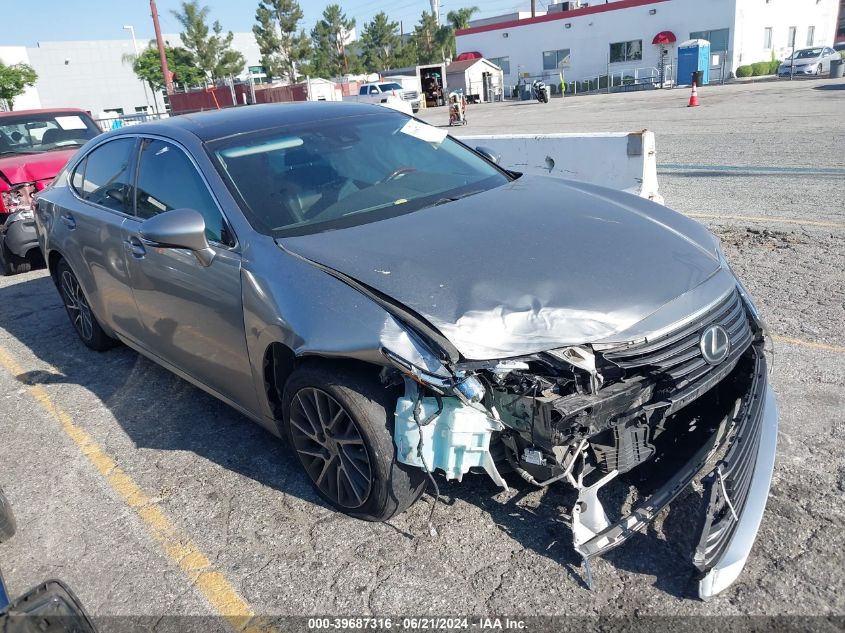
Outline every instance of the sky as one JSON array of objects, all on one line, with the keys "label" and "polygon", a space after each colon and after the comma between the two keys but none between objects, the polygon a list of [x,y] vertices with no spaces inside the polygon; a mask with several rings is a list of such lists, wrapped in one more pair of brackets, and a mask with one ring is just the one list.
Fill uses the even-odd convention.
[{"label": "sky", "polygon": [[[133,25],[138,40],[149,40],[154,36],[148,0],[39,0],[36,18],[31,3],[24,0],[0,0],[3,23],[7,26],[0,35],[0,46],[15,45],[35,46],[38,41],[121,39],[129,36],[122,25]],[[384,10],[393,21],[402,21],[405,32],[411,31],[423,11],[430,11],[430,0],[333,0],[341,5],[348,16],[356,18],[358,30],[378,12]],[[210,20],[219,19],[225,31],[248,31],[252,28],[257,0],[200,0],[211,9]],[[526,10],[530,9],[530,0],[441,0],[441,15],[445,17],[449,10],[475,5],[483,9],[473,17],[485,17],[510,12],[518,8]],[[170,11],[181,6],[179,0],[156,0],[163,33],[179,32],[180,26]],[[305,15],[302,25],[309,31],[331,0],[299,0]],[[543,9],[549,0],[538,0],[538,9]]]}]

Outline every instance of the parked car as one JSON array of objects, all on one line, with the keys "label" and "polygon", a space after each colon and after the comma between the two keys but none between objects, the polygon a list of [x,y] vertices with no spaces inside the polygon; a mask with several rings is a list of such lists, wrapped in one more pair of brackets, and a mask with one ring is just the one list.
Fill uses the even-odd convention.
[{"label": "parked car", "polygon": [[409,103],[414,114],[421,108],[421,100],[418,92],[404,89],[398,82],[378,82],[364,84],[359,87],[358,95],[352,97],[348,100],[356,101],[360,103],[367,103],[386,104],[389,99],[394,99],[398,98]]},{"label": "parked car", "polygon": [[[75,331],[89,348],[106,351],[117,339],[219,398],[289,442],[318,494],[336,509],[366,520],[387,520],[416,501],[434,469],[458,481],[471,469],[483,470],[501,487],[505,469],[542,488],[557,481],[578,491],[571,515],[575,549],[587,561],[620,544],[649,522],[696,478],[704,477],[704,509],[693,562],[701,573],[700,596],[709,598],[733,582],[748,557],[768,495],[777,431],[777,406],[767,378],[767,332],[747,291],[734,276],[715,237],[695,221],[628,193],[547,177],[531,177],[501,168],[489,150],[469,148],[440,129],[382,107],[344,102],[260,106],[187,116],[110,132],[88,143],[38,199],[36,222],[40,244]],[[630,510],[604,507],[595,493],[620,474],[656,481]]]},{"label": "parked car", "polygon": [[33,200],[60,170],[77,149],[101,131],[86,112],[73,109],[0,112],[0,262],[3,272],[8,275],[27,271],[42,260],[37,245],[32,210]]},{"label": "parked car", "polygon": [[783,62],[778,69],[778,76],[785,77],[792,75],[814,75],[819,76],[830,72],[831,61],[840,59],[839,53],[832,48],[828,47],[814,47],[795,51],[792,56]]}]

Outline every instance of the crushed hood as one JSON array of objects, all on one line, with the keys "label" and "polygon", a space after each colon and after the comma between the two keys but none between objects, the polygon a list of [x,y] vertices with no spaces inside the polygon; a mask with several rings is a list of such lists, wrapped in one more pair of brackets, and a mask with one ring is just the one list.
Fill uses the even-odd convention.
[{"label": "crushed hood", "polygon": [[556,179],[524,177],[498,188],[439,206],[351,228],[303,236],[281,238],[277,241],[287,250],[360,281],[410,308],[437,328],[468,359],[504,358],[611,338],[707,280],[721,268],[717,254],[697,235],[698,241],[677,229],[689,220],[630,195]]},{"label": "crushed hood", "polygon": [[78,147],[65,150],[57,150],[35,154],[6,155],[0,158],[0,179],[8,181],[4,184],[14,185],[51,179],[60,171],[71,157],[78,151]]}]

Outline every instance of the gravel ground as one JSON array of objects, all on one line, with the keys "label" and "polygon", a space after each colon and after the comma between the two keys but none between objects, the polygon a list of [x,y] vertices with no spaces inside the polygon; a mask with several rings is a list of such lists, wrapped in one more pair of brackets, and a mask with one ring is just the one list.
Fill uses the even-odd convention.
[{"label": "gravel ground", "polygon": [[[42,271],[0,280],[0,347],[24,370],[15,376],[0,367],[0,480],[18,515],[19,535],[0,547],[0,565],[13,594],[52,576],[68,581],[94,616],[214,614],[209,603],[81,452],[31,393],[34,384],[90,435],[209,559],[256,613],[274,615],[324,614],[357,615],[425,614],[638,616],[651,615],[845,615],[845,491],[843,389],[845,382],[845,202],[841,175],[756,173],[772,166],[842,168],[842,96],[824,80],[703,88],[700,109],[686,109],[686,91],[571,98],[546,104],[473,106],[468,130],[474,133],[655,130],[661,165],[661,188],[668,205],[681,211],[719,216],[703,220],[721,237],[731,265],[753,293],[778,340],[773,377],[782,410],[778,457],[768,509],[752,556],[737,584],[709,604],[693,599],[689,562],[699,497],[693,492],[664,512],[649,530],[594,564],[595,590],[586,589],[564,520],[572,500],[562,488],[536,492],[511,479],[513,491],[503,494],[483,475],[441,485],[445,501],[434,516],[440,537],[430,538],[425,527],[430,495],[388,524],[367,524],[330,511],[315,495],[281,443],[222,404],[122,346],[100,355],[84,348],[74,337],[51,281]],[[742,166],[732,175],[686,173],[676,165]],[[444,109],[422,115],[435,122],[448,117]]]}]

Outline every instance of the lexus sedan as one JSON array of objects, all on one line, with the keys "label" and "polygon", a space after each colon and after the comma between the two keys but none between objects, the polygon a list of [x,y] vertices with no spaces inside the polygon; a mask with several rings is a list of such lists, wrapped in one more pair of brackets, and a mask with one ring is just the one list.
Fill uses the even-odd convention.
[{"label": "lexus sedan", "polygon": [[[468,472],[485,473],[501,488],[508,472],[537,487],[568,486],[572,493],[571,538],[589,576],[589,562],[645,528],[658,512],[696,480],[705,494],[693,564],[699,574],[698,594],[707,599],[734,582],[750,552],[768,496],[777,432],[777,405],[768,382],[769,340],[753,302],[724,259],[717,239],[699,224],[652,202],[618,191],[553,178],[531,177],[503,168],[491,151],[468,147],[436,127],[379,106],[347,103],[304,103],[245,107],[181,117],[107,133],[87,143],[36,202],[39,242],[74,329],[86,346],[103,351],[119,340],[227,403],[288,442],[316,491],[331,506],[358,518],[384,521],[407,508],[437,476],[460,481]],[[617,478],[638,483],[639,497],[632,506],[606,507],[596,493]]]},{"label": "lexus sedan", "polygon": [[815,47],[795,51],[792,56],[783,62],[778,69],[778,76],[785,77],[792,75],[813,75],[818,76],[829,73],[832,60],[840,59],[839,53],[832,48],[828,47]]}]

